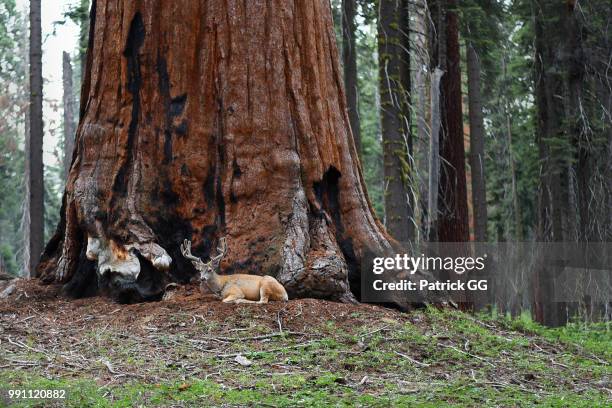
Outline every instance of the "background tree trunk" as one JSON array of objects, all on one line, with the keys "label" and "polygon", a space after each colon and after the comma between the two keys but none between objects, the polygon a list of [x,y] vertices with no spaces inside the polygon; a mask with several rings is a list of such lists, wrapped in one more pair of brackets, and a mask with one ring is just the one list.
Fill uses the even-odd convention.
[{"label": "background tree trunk", "polygon": [[472,196],[474,216],[474,228],[475,240],[478,242],[487,242],[487,221],[486,184],[484,170],[485,161],[484,156],[484,127],[482,107],[481,88],[481,74],[479,58],[472,44],[467,44],[467,66],[469,113],[470,135],[470,163],[472,182]]},{"label": "background tree trunk", "polygon": [[80,8],[82,17],[79,23],[79,53],[78,55],[79,59],[78,63],[79,63],[80,78],[83,78],[84,76],[86,65],[86,57],[88,44],[89,30],[90,32],[89,24],[89,20],[90,0],[80,0]]},{"label": "background tree trunk", "polygon": [[[439,144],[439,173],[436,236],[429,235],[440,242],[469,242],[469,222],[465,165],[465,149],[464,145],[460,58],[458,23],[455,0],[435,0],[430,2],[430,8],[434,25],[434,36],[431,43],[432,57],[431,64],[433,70],[438,69],[443,71],[439,95],[440,113]],[[468,293],[454,293],[454,300],[464,309],[470,309],[474,307],[473,299],[468,299]],[[438,275],[438,279],[443,280],[450,279],[454,272],[444,269]],[[452,256],[463,257],[471,255],[461,250],[453,251]]]},{"label": "background tree trunk", "polygon": [[356,0],[342,0],[342,52],[344,76],[344,86],[347,102],[349,119],[353,136],[358,154],[361,155],[361,138],[358,99],[358,91],[357,64],[356,60],[357,54],[355,37],[356,31],[355,25],[356,9]]},{"label": "background tree trunk", "polygon": [[466,176],[465,171],[465,154],[463,128],[463,114],[462,105],[460,55],[458,32],[458,19],[455,9],[457,3],[453,0],[448,0],[446,14],[446,45],[447,59],[446,65],[447,73],[442,77],[443,101],[443,118],[442,122],[443,134],[441,141],[441,163],[442,167],[440,181],[439,210],[441,214],[438,225],[438,239],[442,242],[463,242],[469,240],[469,235]]},{"label": "background tree trunk", "polygon": [[420,175],[414,184],[418,191],[419,199],[415,201],[413,206],[416,225],[415,230],[415,241],[428,240],[427,233],[429,229],[428,197],[429,193],[429,157],[430,129],[427,122],[431,119],[429,112],[430,85],[431,77],[428,67],[429,65],[428,38],[430,18],[426,0],[418,0],[410,5],[409,11],[411,27],[411,64],[415,72],[412,87],[412,96],[416,96],[416,101],[412,97],[412,105],[415,109],[416,133],[416,141],[413,145],[413,156],[416,162],[416,174]]},{"label": "background tree trunk", "polygon": [[369,255],[392,250],[392,242],[374,215],[367,197],[356,150],[350,130],[329,4],[326,0],[298,1],[142,1],[101,0],[93,1],[87,62],[81,98],[81,118],[77,131],[75,158],[67,182],[60,225],[47,246],[40,270],[45,281],[67,282],[66,291],[79,296],[96,289],[96,270],[100,286],[123,301],[159,298],[164,274],[183,282],[196,274],[190,262],[181,257],[179,245],[185,238],[193,240],[193,254],[206,258],[221,236],[227,237],[228,252],[222,264],[222,273],[272,274],[286,287],[291,297],[308,296],[352,301],[360,293],[361,264]]},{"label": "background tree trunk", "polygon": [[438,242],[438,202],[440,171],[440,148],[439,141],[441,125],[441,91],[440,89],[441,79],[445,72],[438,68],[434,68],[431,81],[431,89],[430,93],[431,97],[431,131],[429,144],[428,191],[428,223],[427,240],[434,242]]},{"label": "background tree trunk", "polygon": [[[559,16],[562,8],[561,4],[548,5],[534,0],[533,4],[535,31],[535,87],[538,125],[536,140],[539,150],[541,170],[538,203],[538,218],[537,241],[546,242],[562,242],[564,238],[564,205],[561,179],[564,173],[564,163],[562,151],[559,147],[563,142],[564,136],[561,128],[563,121],[563,104],[556,100],[554,96],[563,94],[560,62],[557,57],[557,42],[561,31]],[[534,286],[534,316],[537,321],[548,326],[560,326],[566,322],[563,303],[554,301],[554,269],[547,265],[541,265],[536,271]]]},{"label": "background tree trunk", "polygon": [[381,0],[379,7],[378,36],[380,93],[381,97],[381,128],[383,141],[385,224],[390,234],[399,241],[406,242],[414,237],[414,229],[410,180],[413,170],[410,156],[412,147],[409,105],[410,79],[408,21],[408,9],[407,2],[403,0]]},{"label": "background tree trunk", "polygon": [[74,102],[73,79],[73,74],[71,60],[69,53],[63,51],[63,105],[64,113],[63,117],[64,127],[64,155],[63,159],[64,171],[64,179],[66,180],[68,175],[71,163],[74,146],[75,129],[74,128]]},{"label": "background tree trunk", "polygon": [[505,109],[507,136],[509,161],[510,165],[511,191],[512,199],[515,230],[515,238],[517,242],[523,241],[524,237],[522,215],[518,190],[516,163],[513,147],[511,120],[508,103],[506,100]]},{"label": "background tree trunk", "polygon": [[461,86],[460,54],[458,34],[458,18],[456,12],[456,2],[452,0],[436,0],[429,2],[435,29],[436,36],[432,45],[432,66],[441,68],[445,73],[442,77],[441,94],[440,162],[441,166],[439,188],[438,223],[438,230],[437,237],[440,242],[464,242],[469,240],[469,230],[466,177],[465,170],[465,153],[463,133],[463,120]]},{"label": "background tree trunk", "polygon": [[[518,186],[515,154],[512,128],[511,107],[508,95],[510,91],[506,85],[503,90],[503,94],[500,98],[502,102],[503,115],[505,119],[505,124],[507,143],[507,147],[511,184],[511,193],[513,213],[515,233],[515,240],[519,242],[523,241],[524,237],[522,214],[518,190]],[[505,85],[508,83],[508,69],[505,55],[501,58],[502,68],[502,73]]]},{"label": "background tree trunk", "polygon": [[25,259],[25,273],[32,277],[36,277],[36,269],[43,249],[44,229],[44,197],[42,152],[43,154],[43,129],[42,104],[43,94],[41,34],[41,0],[30,0],[30,41],[29,64],[30,91],[29,124],[26,145],[26,183],[27,189],[26,210],[27,214],[26,225],[28,241]]}]

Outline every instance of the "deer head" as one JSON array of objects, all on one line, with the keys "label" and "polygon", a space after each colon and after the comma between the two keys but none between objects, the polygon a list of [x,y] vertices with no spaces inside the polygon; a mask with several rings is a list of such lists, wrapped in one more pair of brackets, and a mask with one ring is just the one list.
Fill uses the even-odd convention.
[{"label": "deer head", "polygon": [[203,280],[207,280],[219,270],[219,266],[222,259],[225,255],[227,251],[226,241],[223,236],[219,241],[217,248],[217,254],[210,258],[209,262],[205,263],[199,258],[191,254],[191,241],[185,239],[181,247],[181,251],[184,257],[190,260],[196,269],[196,270],[200,272],[200,278]]}]

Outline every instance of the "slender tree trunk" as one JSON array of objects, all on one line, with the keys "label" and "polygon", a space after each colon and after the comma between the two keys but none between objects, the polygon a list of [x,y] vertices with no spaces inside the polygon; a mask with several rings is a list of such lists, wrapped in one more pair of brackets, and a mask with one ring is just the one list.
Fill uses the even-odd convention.
[{"label": "slender tree trunk", "polygon": [[417,0],[409,10],[411,23],[414,28],[412,35],[411,64],[414,68],[415,76],[412,95],[417,95],[417,101],[412,104],[417,106],[415,115],[417,132],[416,142],[413,147],[414,155],[417,165],[418,183],[415,183],[415,188],[418,187],[419,199],[413,206],[415,213],[415,220],[418,226],[415,231],[424,235],[424,239],[415,234],[415,240],[428,239],[429,223],[428,219],[429,171],[429,150],[430,136],[428,125],[430,118],[428,112],[430,92],[429,87],[431,76],[427,68],[429,64],[427,37],[429,22],[429,12],[427,8],[426,0]]},{"label": "slender tree trunk", "polygon": [[342,0],[342,33],[343,37],[342,48],[342,52],[344,75],[344,87],[346,95],[350,125],[358,154],[361,155],[361,144],[358,96],[357,61],[356,60],[357,54],[355,37],[356,27],[355,29],[356,6],[355,0]]},{"label": "slender tree trunk", "polygon": [[[510,103],[506,94],[502,96],[504,114],[506,121],[506,130],[511,181],[511,191],[513,208],[515,236],[516,241],[522,241],[524,238],[522,214],[518,192],[517,174],[513,140],[510,111]],[[507,78],[507,69],[506,58],[505,55],[502,59],[502,70],[504,81],[504,83],[508,83]]]},{"label": "slender tree trunk", "polygon": [[458,18],[455,10],[456,6],[455,0],[437,0],[429,2],[437,35],[433,43],[432,65],[445,71],[442,81],[441,92],[441,116],[440,145],[441,167],[439,188],[438,221],[438,240],[442,242],[465,242],[469,240],[469,228],[465,163],[465,153],[463,129],[463,119],[461,85],[460,54],[458,34]]},{"label": "slender tree trunk", "polygon": [[183,283],[197,274],[190,262],[181,255],[179,246],[185,238],[193,241],[193,254],[206,259],[221,236],[226,236],[228,250],[220,271],[274,275],[286,288],[291,297],[310,296],[351,301],[360,295],[362,266],[372,254],[391,252],[394,244],[376,218],[368,200],[350,127],[329,3],[324,0],[282,0],[237,2],[221,0],[143,1],[99,0],[93,2],[86,70],[81,97],[81,118],[77,131],[76,148],[63,202],[62,218],[55,236],[49,241],[40,268],[44,281],[65,282],[68,293],[80,296],[103,289],[122,301],[160,298],[166,277]]},{"label": "slender tree trunk", "polygon": [[487,242],[487,221],[486,182],[484,172],[484,126],[481,93],[481,74],[479,58],[472,44],[468,44],[467,49],[468,102],[469,106],[470,140],[470,164],[472,180],[472,196],[474,216],[474,228],[475,238],[477,242]]},{"label": "slender tree trunk", "polygon": [[[456,11],[456,2],[452,0],[432,0],[429,5],[436,35],[432,39],[432,68],[444,71],[441,81],[440,92],[440,129],[439,133],[440,153],[440,176],[438,185],[437,240],[441,242],[469,242],[469,218],[467,200],[467,184],[465,168],[465,153],[463,127],[463,120],[458,22]],[[474,305],[473,299],[468,299],[468,293],[462,292],[455,294],[454,298],[464,310],[472,309]],[[452,271],[444,270],[437,276],[441,281],[451,278]],[[452,256],[459,257],[470,255],[458,249]]]},{"label": "slender tree trunk", "polygon": [[429,168],[428,173],[429,177],[428,198],[428,224],[427,239],[431,242],[438,242],[438,201],[440,170],[440,153],[439,140],[441,124],[441,94],[440,89],[441,79],[444,73],[441,69],[435,68],[431,81],[431,131],[429,147]]},{"label": "slender tree trunk", "polygon": [[64,180],[66,180],[69,173],[74,147],[75,128],[74,123],[74,105],[73,76],[71,60],[70,56],[67,52],[63,52],[63,98],[64,118],[64,155],[63,159],[64,171]]},{"label": "slender tree trunk", "polygon": [[585,56],[583,52],[581,26],[574,2],[568,2],[565,13],[565,20],[567,37],[566,48],[566,59],[568,107],[568,119],[569,131],[572,136],[573,149],[577,157],[575,161],[576,189],[575,194],[577,201],[571,211],[576,214],[574,227],[572,231],[575,239],[579,241],[590,241],[595,239],[597,229],[596,222],[591,216],[590,206],[596,198],[592,194],[593,189],[592,182],[592,162],[595,158],[591,157],[589,137],[585,134],[585,130],[588,126],[583,124],[586,107],[582,100],[582,88],[585,81]]},{"label": "slender tree trunk", "polygon": [[521,242],[524,238],[522,214],[518,192],[517,177],[516,162],[514,156],[511,121],[508,104],[506,100],[505,114],[506,118],[506,126],[508,142],[508,149],[510,165],[511,179],[511,190],[513,207],[515,230],[515,235],[516,241]]},{"label": "slender tree trunk", "polygon": [[43,249],[44,229],[44,198],[42,153],[43,149],[43,128],[42,105],[43,93],[41,28],[41,0],[30,0],[30,51],[29,55],[30,65],[29,71],[30,85],[29,130],[27,137],[26,151],[27,161],[26,169],[27,189],[26,211],[28,212],[27,228],[28,246],[27,257],[25,261],[25,273],[32,277],[36,277],[36,269]]},{"label": "slender tree trunk", "polygon": [[383,141],[385,220],[385,224],[390,234],[399,241],[405,242],[414,238],[414,229],[410,180],[412,176],[413,166],[410,156],[412,147],[410,130],[409,95],[410,90],[409,39],[407,28],[408,18],[408,9],[406,0],[381,0],[379,7],[378,38],[379,62],[379,86],[381,97],[381,125]]},{"label": "slender tree trunk", "polygon": [[[564,161],[559,151],[551,142],[558,141],[563,138],[562,126],[563,120],[563,104],[555,97],[562,94],[563,84],[561,77],[562,68],[559,64],[556,41],[559,37],[559,19],[560,5],[550,5],[534,0],[535,54],[535,86],[537,114],[537,132],[536,141],[538,146],[541,166],[540,173],[540,183],[538,195],[538,215],[537,240],[544,242],[562,242],[564,238],[564,209],[568,203],[564,203],[561,179],[563,175]],[[565,305],[561,302],[554,302],[554,282],[556,270],[554,266],[542,264],[536,268],[534,287],[534,316],[537,321],[548,326],[560,326],[566,322]]]},{"label": "slender tree trunk", "polygon": [[443,138],[445,115],[444,91],[442,87],[442,77],[447,74],[446,29],[446,9],[444,0],[426,0],[430,13],[432,24],[430,31],[428,47],[430,51],[430,68],[432,73],[431,84],[431,128],[429,158],[429,178],[428,215],[429,219],[427,236],[430,242],[439,242],[439,221],[440,213],[439,204],[441,160],[440,140]]},{"label": "slender tree trunk", "polygon": [[423,239],[421,235],[425,236],[428,229],[428,201],[429,149],[429,133],[427,127],[428,116],[427,113],[427,101],[428,95],[426,87],[427,81],[427,75],[425,71],[418,67],[415,78],[414,94],[418,97],[416,118],[417,124],[417,142],[415,147],[413,147],[415,159],[417,160],[417,172],[421,175],[418,179],[418,186],[419,198],[413,206],[415,214],[414,218],[416,223],[415,232],[415,240],[419,240]]},{"label": "slender tree trunk", "polygon": [[612,89],[606,87],[600,81],[597,85],[599,90],[601,102],[607,113],[608,124],[605,128],[605,134],[607,137],[607,161],[606,159],[603,171],[605,176],[604,179],[608,181],[604,185],[605,202],[604,207],[602,224],[604,225],[604,229],[602,241],[607,242],[612,242],[612,160],[608,160],[612,155]]},{"label": "slender tree trunk", "polygon": [[89,25],[89,13],[84,12],[90,10],[90,0],[80,0],[80,7],[83,11],[82,18],[79,25],[79,65],[81,76],[83,79],[85,71],[86,57],[90,30]]}]

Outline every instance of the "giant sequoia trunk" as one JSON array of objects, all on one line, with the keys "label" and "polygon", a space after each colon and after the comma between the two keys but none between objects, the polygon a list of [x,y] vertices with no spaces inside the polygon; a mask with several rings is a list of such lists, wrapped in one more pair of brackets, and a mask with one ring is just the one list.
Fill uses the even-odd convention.
[{"label": "giant sequoia trunk", "polygon": [[164,277],[184,282],[195,275],[194,268],[180,254],[179,244],[185,237],[194,241],[193,253],[206,259],[220,236],[227,237],[228,252],[220,271],[275,275],[292,296],[313,296],[349,301],[359,295],[361,262],[369,254],[391,250],[391,244],[368,201],[347,114],[328,0],[209,1],[99,0],[92,4],[89,47],[81,100],[81,117],[58,230],[47,246],[39,269],[45,282],[65,282],[67,291],[77,296],[95,292],[98,286],[125,301],[159,297]]}]

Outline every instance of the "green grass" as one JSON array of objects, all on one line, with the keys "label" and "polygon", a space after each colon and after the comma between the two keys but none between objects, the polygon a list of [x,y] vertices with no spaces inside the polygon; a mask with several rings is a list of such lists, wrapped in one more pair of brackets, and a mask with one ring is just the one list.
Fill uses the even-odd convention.
[{"label": "green grass", "polygon": [[[611,402],[602,395],[594,392],[578,395],[570,391],[544,394],[526,393],[517,384],[500,388],[493,385],[475,385],[470,381],[460,380],[444,383],[422,384],[422,388],[415,387],[405,394],[396,387],[388,387],[389,395],[376,396],[360,393],[338,381],[343,377],[332,373],[325,373],[308,379],[302,376],[278,376],[249,385],[247,380],[239,387],[228,387],[212,381],[192,378],[179,382],[170,382],[159,384],[146,384],[132,382],[119,386],[101,387],[91,380],[50,380],[37,377],[25,376],[21,373],[7,373],[10,386],[26,386],[31,389],[67,389],[67,398],[61,406],[80,408],[84,407],[125,408],[139,406],[164,406],[181,403],[195,407],[216,405],[243,406],[306,407],[401,406],[435,407],[442,406],[516,406],[561,407],[603,407]],[[44,407],[51,406],[39,401],[21,401],[11,406],[18,407]]]},{"label": "green grass", "polygon": [[563,327],[555,328],[547,328],[540,325],[533,321],[529,315],[523,314],[519,319],[506,319],[502,320],[507,326],[522,332],[536,334],[549,340],[559,342],[586,350],[608,360],[612,360],[612,325],[610,322],[606,323],[584,323],[580,322],[570,323]]},{"label": "green grass", "polygon": [[[376,315],[355,314],[364,318],[363,323],[350,326],[331,321],[322,321],[319,327],[309,327],[308,337],[283,335],[268,338],[263,342],[240,341],[224,344],[226,354],[242,352],[253,364],[247,367],[235,363],[232,357],[223,358],[194,348],[189,340],[194,338],[194,332],[163,332],[155,337],[155,350],[165,352],[163,360],[139,352],[142,342],[113,332],[82,332],[88,342],[80,352],[93,362],[86,372],[41,370],[50,361],[47,355],[23,348],[10,348],[11,358],[38,362],[38,366],[0,369],[0,389],[66,389],[68,399],[54,406],[80,407],[236,406],[309,407],[469,407],[473,406],[562,407],[610,407],[609,381],[612,375],[610,327],[602,324],[574,325],[557,329],[544,328],[524,317],[517,320],[475,317],[448,310],[429,309],[407,315],[398,315],[397,320],[376,319]],[[255,325],[254,309],[244,309],[239,313],[241,321],[251,322],[253,330],[239,336],[253,336],[270,332],[271,328]],[[130,370],[136,375],[119,376],[110,382],[106,365],[96,359],[106,358],[118,372]],[[53,407],[49,402],[21,401],[12,406],[21,407]],[[200,333],[204,331],[213,336],[221,327],[196,325]],[[190,319],[189,315],[176,317],[171,323],[179,325]],[[32,348],[40,347],[33,333],[26,343]]]}]

